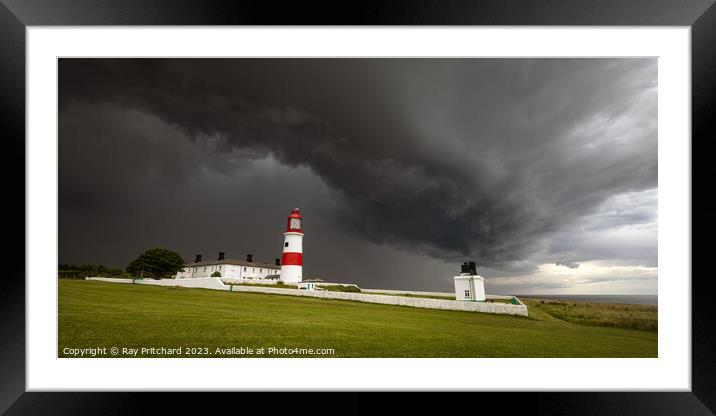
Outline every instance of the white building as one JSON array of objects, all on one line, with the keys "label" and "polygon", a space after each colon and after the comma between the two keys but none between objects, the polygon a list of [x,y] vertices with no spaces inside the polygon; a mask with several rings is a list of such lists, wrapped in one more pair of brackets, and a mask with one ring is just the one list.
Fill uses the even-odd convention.
[{"label": "white building", "polygon": [[197,255],[194,263],[186,264],[184,268],[174,278],[209,278],[214,272],[219,272],[222,278],[237,279],[256,279],[260,280],[269,279],[278,279],[281,267],[279,264],[279,259],[276,259],[275,264],[260,262],[255,262],[252,255],[247,255],[246,260],[230,259],[224,258],[224,253],[219,253],[217,260],[209,261],[202,261],[201,255]]},{"label": "white building", "polygon": [[456,300],[473,301],[485,302],[486,298],[484,286],[484,278],[477,274],[475,262],[465,262],[462,266],[461,274],[454,276],[455,295]]}]

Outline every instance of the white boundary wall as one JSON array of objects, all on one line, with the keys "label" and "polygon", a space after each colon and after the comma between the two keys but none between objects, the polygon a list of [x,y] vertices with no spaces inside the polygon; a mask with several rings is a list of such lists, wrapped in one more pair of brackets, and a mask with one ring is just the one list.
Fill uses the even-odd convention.
[{"label": "white boundary wall", "polygon": [[160,279],[162,280],[146,279],[134,281],[138,284],[175,287],[177,286],[191,288],[201,288],[219,290],[228,290],[228,286],[224,285],[219,278],[213,277],[207,278],[197,278],[175,279]]},{"label": "white boundary wall", "polygon": [[346,292],[316,291],[308,291],[293,289],[284,289],[268,287],[234,286],[233,291],[242,292],[265,293],[283,295],[288,295],[335,299],[403,306],[408,306],[412,307],[489,313],[515,315],[528,316],[528,311],[524,304],[518,305],[496,303],[461,301],[397,296]]},{"label": "white boundary wall", "polygon": [[[476,312],[500,314],[528,316],[528,309],[522,302],[518,305],[499,303],[461,301],[373,294],[345,292],[319,291],[311,291],[270,287],[264,287],[233,285],[226,285],[222,283],[220,278],[191,278],[189,279],[168,279],[156,280],[152,279],[136,280],[135,284],[158,285],[158,286],[200,288],[238,292],[259,293],[332,299],[423,308]],[[86,280],[111,282],[132,283],[132,279],[121,279],[93,277]]]},{"label": "white boundary wall", "polygon": [[115,283],[127,283],[131,284],[132,283],[132,279],[119,278],[97,277],[86,277],[85,280],[101,281]]},{"label": "white boundary wall", "polygon": [[85,279],[88,280],[118,283],[122,283],[163,286],[174,287],[201,288],[219,290],[229,290],[229,286],[223,284],[219,278],[201,278],[167,279],[156,280],[154,279],[137,279],[133,281],[132,279],[97,277],[89,277]]}]

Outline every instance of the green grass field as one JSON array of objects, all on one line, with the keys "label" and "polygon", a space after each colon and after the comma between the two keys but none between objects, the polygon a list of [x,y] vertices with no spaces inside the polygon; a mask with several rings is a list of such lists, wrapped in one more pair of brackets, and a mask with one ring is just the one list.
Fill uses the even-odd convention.
[{"label": "green grass field", "polygon": [[524,303],[533,310],[538,309],[565,321],[586,325],[613,327],[651,331],[656,332],[658,328],[658,311],[656,305],[616,304],[575,301],[540,300],[534,299],[523,299]]},{"label": "green grass field", "polygon": [[[275,295],[69,280],[59,280],[59,334],[58,356],[64,357],[74,356],[69,349],[105,347],[108,352],[97,356],[111,357],[110,348],[118,347],[122,358],[122,348],[181,348],[182,357],[317,357],[319,355],[269,354],[268,348],[333,349],[335,353],[319,357],[657,357],[657,332],[631,329],[582,325],[557,318],[544,308],[530,307],[530,317],[522,317],[426,309],[335,300]],[[216,348],[228,349],[233,348],[254,348],[254,355],[220,355]],[[169,354],[159,355],[139,352],[137,356],[151,357],[174,356]],[[263,355],[258,349],[264,347]]]}]

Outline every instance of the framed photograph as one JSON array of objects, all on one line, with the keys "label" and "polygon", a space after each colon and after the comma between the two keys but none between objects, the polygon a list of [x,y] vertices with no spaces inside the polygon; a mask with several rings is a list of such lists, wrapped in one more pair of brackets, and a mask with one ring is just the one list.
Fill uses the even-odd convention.
[{"label": "framed photograph", "polygon": [[[539,4],[533,2],[360,5],[319,17],[307,6],[270,7],[257,2],[199,3],[22,2],[2,0],[0,50],[4,94],[2,130],[25,181],[10,181],[11,210],[24,211],[23,246],[7,252],[10,258],[25,259],[21,271],[12,270],[3,293],[0,412],[90,414],[135,412],[167,399],[139,392],[313,392],[456,391],[478,393],[481,403],[502,406],[507,392],[512,411],[577,414],[713,414],[715,360],[709,280],[692,272],[692,142],[705,134],[714,103],[716,7],[709,1],[645,5],[622,1]],[[184,411],[210,399],[176,395],[171,404]],[[339,396],[355,410],[370,410],[357,396]],[[277,404],[288,411],[301,397]]]}]

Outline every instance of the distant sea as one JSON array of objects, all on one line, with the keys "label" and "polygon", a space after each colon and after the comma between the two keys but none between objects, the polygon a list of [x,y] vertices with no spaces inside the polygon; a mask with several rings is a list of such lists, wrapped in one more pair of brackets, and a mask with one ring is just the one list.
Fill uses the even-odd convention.
[{"label": "distant sea", "polygon": [[658,305],[658,295],[517,295],[517,297],[534,298],[538,299],[551,300],[579,301],[603,303],[618,303],[633,304]]}]

